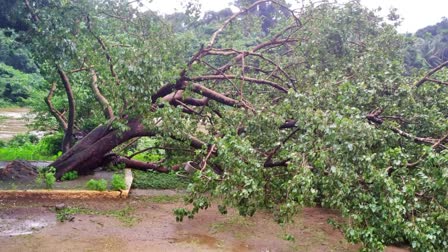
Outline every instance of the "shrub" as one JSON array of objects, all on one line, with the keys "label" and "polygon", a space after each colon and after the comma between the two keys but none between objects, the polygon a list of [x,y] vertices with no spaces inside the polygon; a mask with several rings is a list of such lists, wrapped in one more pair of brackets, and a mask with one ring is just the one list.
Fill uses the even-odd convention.
[{"label": "shrub", "polygon": [[40,141],[39,144],[39,152],[43,155],[49,156],[56,155],[61,149],[63,137],[63,133],[58,132],[53,134],[44,136]]},{"label": "shrub", "polygon": [[104,179],[97,180],[93,179],[90,179],[86,184],[87,189],[91,190],[104,191],[107,189],[107,181]]},{"label": "shrub", "polygon": [[39,142],[39,140],[37,136],[32,134],[19,134],[15,136],[8,142],[8,146],[13,147],[20,147],[27,144],[35,144]]},{"label": "shrub", "polygon": [[39,171],[38,175],[36,179],[36,183],[40,185],[44,183],[46,188],[49,189],[53,188],[54,183],[55,185],[56,179],[55,175],[56,169],[53,167],[46,167],[48,168],[43,168],[39,169]]},{"label": "shrub", "polygon": [[61,177],[62,182],[63,181],[67,181],[74,180],[78,178],[78,174],[77,171],[70,171],[66,173]]},{"label": "shrub", "polygon": [[132,182],[132,187],[136,188],[145,189],[186,189],[190,181],[188,179],[180,177],[174,172],[168,173],[161,173],[150,171],[145,172],[143,171],[133,171],[134,177],[133,184]]},{"label": "shrub", "polygon": [[122,190],[126,189],[126,185],[124,177],[124,175],[118,174],[114,174],[111,181],[111,186],[113,190]]}]

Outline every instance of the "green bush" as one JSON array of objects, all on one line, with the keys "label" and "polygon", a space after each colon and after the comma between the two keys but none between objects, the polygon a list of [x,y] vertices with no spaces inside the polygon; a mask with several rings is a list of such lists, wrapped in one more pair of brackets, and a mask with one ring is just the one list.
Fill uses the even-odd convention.
[{"label": "green bush", "polygon": [[133,188],[148,189],[186,189],[190,181],[188,179],[177,176],[175,172],[169,173],[161,173],[150,171],[146,172],[142,171],[133,171],[134,179],[132,185]]},{"label": "green bush", "polygon": [[20,147],[26,144],[37,144],[39,141],[38,137],[36,135],[30,134],[19,134],[15,136],[8,142],[8,146],[13,147]]},{"label": "green bush", "polygon": [[63,149],[61,149],[63,138],[63,133],[58,132],[53,134],[44,136],[39,142],[40,152],[42,155],[46,155],[50,156],[55,155]]},{"label": "green bush", "polygon": [[112,178],[111,183],[112,190],[122,190],[126,189],[126,185],[124,175],[120,174],[114,174]]},{"label": "green bush", "polygon": [[0,62],[0,94],[2,102],[6,105],[25,105],[28,99],[31,95],[33,91],[33,88],[37,88],[45,82],[39,74],[28,74],[20,71],[12,67]]},{"label": "green bush", "polygon": [[45,187],[48,189],[52,189],[56,181],[56,177],[55,176],[56,170],[55,168],[50,166],[50,167],[43,168],[39,169],[38,175],[36,179],[36,183],[40,185],[45,184]]},{"label": "green bush", "polygon": [[19,134],[9,141],[0,143],[0,160],[6,161],[19,159],[28,160],[54,160],[61,154],[60,148],[62,140],[62,134],[57,133],[55,134],[46,136],[39,141],[38,137],[32,134]]},{"label": "green bush", "polygon": [[55,160],[57,156],[52,156],[42,155],[39,150],[39,146],[30,144],[28,144],[18,147],[9,147],[6,143],[6,146],[0,146],[0,160],[5,161],[10,161],[18,159],[27,160],[38,160],[42,161],[47,160]]},{"label": "green bush", "polygon": [[86,184],[87,189],[91,190],[104,191],[107,189],[107,181],[104,179],[97,180],[93,179],[90,179]]},{"label": "green bush", "polygon": [[70,171],[66,173],[61,177],[62,182],[63,181],[67,181],[74,180],[78,178],[78,174],[77,171]]}]

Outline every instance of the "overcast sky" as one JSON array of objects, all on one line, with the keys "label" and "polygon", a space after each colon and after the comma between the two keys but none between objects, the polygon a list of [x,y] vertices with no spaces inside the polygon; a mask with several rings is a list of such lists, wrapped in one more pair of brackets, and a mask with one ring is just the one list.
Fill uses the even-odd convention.
[{"label": "overcast sky", "polygon": [[[399,29],[400,32],[413,32],[428,25],[432,25],[442,20],[442,17],[448,17],[448,0],[365,0],[360,1],[369,8],[375,8],[381,6],[383,10],[382,14],[386,15],[391,7],[394,7],[398,9],[398,14],[404,19],[401,26]],[[155,11],[158,11],[163,14],[168,14],[177,11],[183,11],[182,5],[181,3],[187,0],[154,0],[146,6]],[[201,3],[203,11],[210,10],[220,10],[229,7],[230,0],[197,0]],[[298,0],[286,0],[290,3],[296,3]],[[142,1],[151,2],[147,0]]]}]

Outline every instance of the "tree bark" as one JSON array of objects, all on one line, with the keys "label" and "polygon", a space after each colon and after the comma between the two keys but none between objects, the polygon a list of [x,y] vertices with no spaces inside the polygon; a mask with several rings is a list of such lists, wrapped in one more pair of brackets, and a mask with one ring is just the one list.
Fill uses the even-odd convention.
[{"label": "tree bark", "polygon": [[137,120],[132,120],[127,123],[129,129],[123,132],[111,129],[109,126],[103,125],[99,126],[91,132],[74,146],[55,161],[48,166],[56,167],[56,178],[60,179],[64,173],[73,170],[81,174],[85,174],[90,172],[94,169],[103,165],[106,160],[106,156],[117,146],[135,137],[148,136],[154,136],[156,133],[145,130],[143,125]]},{"label": "tree bark", "polygon": [[45,102],[47,105],[50,112],[54,117],[58,121],[59,125],[64,132],[67,130],[67,120],[62,113],[61,113],[56,109],[51,101],[52,98],[56,89],[56,84],[54,81],[53,83],[46,98],[45,97]]},{"label": "tree bark", "polygon": [[103,96],[97,84],[97,79],[98,81],[97,75],[95,70],[91,69],[90,71],[91,77],[92,75],[91,87],[96,99],[100,104],[103,108],[104,113],[106,118],[109,119],[113,119],[114,117],[114,113],[112,108],[110,104],[107,99]]},{"label": "tree bark", "polygon": [[75,116],[75,104],[74,97],[70,82],[68,77],[64,71],[58,66],[57,65],[58,74],[59,74],[64,86],[67,96],[69,109],[69,113],[67,125],[64,136],[62,146],[62,152],[65,153],[71,148],[72,144],[73,132]]}]

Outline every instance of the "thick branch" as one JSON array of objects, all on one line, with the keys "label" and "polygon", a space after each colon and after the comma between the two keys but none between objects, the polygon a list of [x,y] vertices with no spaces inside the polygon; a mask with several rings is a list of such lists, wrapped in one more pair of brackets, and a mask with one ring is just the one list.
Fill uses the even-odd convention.
[{"label": "thick branch", "polygon": [[121,132],[112,129],[106,125],[97,127],[85,137],[81,141],[77,142],[75,146],[66,152],[49,166],[57,168],[56,178],[60,178],[65,172],[72,170],[76,170],[79,172],[91,171],[91,170],[100,166],[104,163],[104,159],[107,153],[109,153],[117,146],[133,138],[145,136],[154,136],[156,132],[147,130],[141,122],[137,120],[131,120],[127,122],[128,130]]},{"label": "thick branch", "polygon": [[24,0],[26,7],[30,13],[33,21],[35,23],[39,23],[40,21],[39,17],[38,16],[32,8],[29,2],[29,0]]},{"label": "thick branch", "polygon": [[290,159],[274,162],[272,159],[278,152],[283,145],[295,134],[301,129],[299,128],[297,128],[291,132],[275,149],[271,151],[266,160],[264,164],[265,169],[266,168],[282,166],[285,167],[287,166]]},{"label": "thick branch", "polygon": [[206,145],[206,143],[194,136],[190,135],[188,135],[188,138],[190,142],[190,146],[192,146],[194,148],[199,149]]},{"label": "thick branch", "polygon": [[154,147],[149,147],[133,153],[131,155],[127,156],[126,157],[126,158],[131,159],[136,156],[143,153],[148,152],[148,151],[156,149],[161,150],[169,150],[176,151],[189,152],[194,153],[194,150],[190,149],[186,149],[176,148],[166,147],[156,146]]},{"label": "thick branch", "polygon": [[188,98],[183,98],[182,101],[183,102],[188,105],[197,106],[206,106],[208,104],[209,98],[207,97],[199,99],[190,97],[186,97]]},{"label": "thick branch", "polygon": [[118,157],[115,162],[122,163],[123,163],[129,168],[145,171],[151,170],[160,172],[165,173],[167,173],[171,171],[177,171],[179,168],[179,166],[175,166],[170,169],[170,168],[161,165],[157,163],[153,163],[140,161],[129,159],[125,157]]},{"label": "thick branch", "polygon": [[[420,80],[416,83],[415,84],[415,85],[417,88],[421,86],[421,85],[427,81],[437,82],[438,81],[430,78],[430,77],[437,72],[443,68],[448,66],[448,61],[445,61],[445,62],[434,68],[430,71]],[[439,84],[441,84],[440,82]]]},{"label": "thick branch", "polygon": [[[281,46],[288,43],[292,43],[297,42],[297,40],[289,39],[279,39],[275,36],[274,38],[270,40],[260,44],[256,46],[250,51],[246,52],[247,53],[254,53],[260,50],[270,46]],[[226,71],[231,68],[234,63],[240,61],[245,55],[244,53],[240,53],[240,54],[236,56],[231,60],[227,63],[218,68],[218,71],[214,74],[218,74]]]},{"label": "thick branch", "polygon": [[298,121],[291,119],[289,119],[284,122],[286,123],[284,123],[278,127],[280,128],[278,129],[287,129],[296,127],[296,122]]},{"label": "thick branch", "polygon": [[[274,72],[278,70],[281,74],[287,78],[289,82],[293,84],[295,80],[291,78],[287,72],[278,64],[272,60],[268,58],[262,54],[249,51],[239,51],[232,48],[228,49],[214,49],[209,51],[208,54],[211,55],[235,55],[233,54],[242,55],[237,58],[241,57],[241,61],[243,62],[245,57],[250,56],[254,56],[262,59],[275,67],[274,71],[265,71],[267,70],[257,68],[258,71],[269,75],[269,77],[273,76]],[[245,66],[242,66],[243,74],[244,72]],[[273,77],[277,78],[281,80],[277,75]],[[222,71],[220,71],[220,74],[223,75]]]},{"label": "thick branch", "polygon": [[96,70],[91,69],[90,72],[92,76],[91,87],[96,99],[100,104],[103,107],[104,113],[107,119],[112,119],[114,118],[114,114],[112,108],[109,103],[107,99],[103,96],[98,87],[97,82],[97,75],[95,71]]},{"label": "thick branch", "polygon": [[55,118],[62,129],[63,129],[64,133],[67,129],[67,120],[64,116],[63,114],[62,114],[56,109],[51,101],[52,98],[56,89],[56,84],[54,81],[53,83],[46,98],[44,100],[48,107],[50,112]]},{"label": "thick branch", "polygon": [[96,35],[92,30],[90,18],[91,17],[87,16],[87,25],[88,29],[90,32],[100,45],[106,56],[106,58],[109,64],[109,68],[112,76],[115,80],[116,84],[119,85],[120,83],[120,81],[116,72],[115,71],[112,58],[111,55],[110,55],[106,45],[99,35]]},{"label": "thick branch", "polygon": [[437,143],[437,139],[420,137],[414,136],[411,134],[403,131],[399,129],[394,127],[390,127],[391,130],[399,135],[412,140],[419,143],[422,143],[434,145]]},{"label": "thick branch", "polygon": [[217,80],[221,80],[236,79],[245,81],[258,84],[263,84],[268,85],[284,93],[287,93],[288,91],[287,89],[276,83],[271,81],[258,79],[249,77],[238,76],[232,75],[203,75],[205,76],[201,76],[189,78],[189,80],[198,81]]},{"label": "thick branch", "polygon": [[174,84],[167,84],[163,86],[162,86],[158,91],[151,96],[151,101],[153,104],[158,100],[156,99],[164,97],[176,90],[176,85]]},{"label": "thick branch", "polygon": [[67,126],[64,137],[62,147],[62,151],[65,152],[69,149],[71,148],[73,133],[74,124],[75,116],[75,103],[73,93],[69,79],[65,72],[59,67],[61,66],[57,66],[57,69],[64,86],[67,96],[69,108],[69,113]]},{"label": "thick branch", "polygon": [[[409,133],[405,132],[398,128],[394,127],[389,127],[389,129],[395,133],[399,134],[401,136],[412,140],[418,143],[423,143],[427,144],[436,145],[437,141],[437,139],[420,137],[415,136]],[[383,109],[379,108],[378,108],[370,112],[366,117],[366,119],[370,122],[377,125],[381,125],[384,121],[384,120],[381,116],[382,112],[383,114]]]},{"label": "thick branch", "polygon": [[210,99],[229,106],[239,107],[240,106],[240,102],[234,99],[228,97],[224,95],[213,90],[207,88],[199,84],[193,83],[191,86],[193,92],[200,94]]},{"label": "thick branch", "polygon": [[448,139],[448,134],[447,134],[438,140],[437,141],[437,142],[433,144],[432,148],[434,148],[434,149],[441,145],[442,143]]},{"label": "thick branch", "polygon": [[232,21],[236,19],[241,15],[243,15],[252,9],[263,3],[270,2],[278,5],[288,10],[292,15],[296,21],[296,25],[301,25],[299,20],[293,11],[289,10],[289,8],[283,4],[274,0],[260,0],[255,2],[249,6],[245,8],[242,8],[241,11],[236,13],[231,16],[226,20],[224,22],[219,29],[216,30],[213,34],[208,44],[208,48],[212,48],[215,43],[219,34],[223,32],[223,31]]},{"label": "thick branch", "polygon": [[444,85],[448,86],[448,82],[441,81],[436,79],[430,78],[426,78],[426,82],[427,81],[435,83],[442,85]]},{"label": "thick branch", "polygon": [[244,14],[248,12],[250,10],[254,8],[260,4],[266,2],[270,2],[267,0],[259,0],[248,7],[241,10],[241,11],[234,14],[225,21],[221,26],[221,27],[214,32],[207,46],[209,47],[207,48],[212,48],[215,43],[219,34],[222,33],[225,28],[234,20],[239,16]]}]

